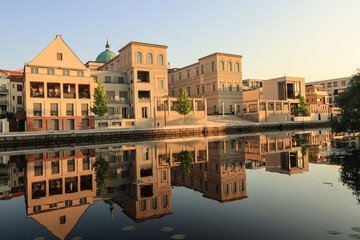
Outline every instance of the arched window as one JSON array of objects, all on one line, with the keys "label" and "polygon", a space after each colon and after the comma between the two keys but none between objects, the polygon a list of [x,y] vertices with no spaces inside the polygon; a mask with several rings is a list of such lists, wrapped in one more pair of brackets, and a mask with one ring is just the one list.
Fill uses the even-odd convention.
[{"label": "arched window", "polygon": [[228,184],[225,184],[223,185],[224,189],[224,194],[228,194],[229,193]]},{"label": "arched window", "polygon": [[233,182],[232,185],[232,192],[235,193],[236,193],[236,182]]},{"label": "arched window", "polygon": [[215,71],[215,62],[213,60],[212,65],[212,71]]},{"label": "arched window", "polygon": [[158,199],[154,198],[152,200],[152,209],[157,209],[157,200]]},{"label": "arched window", "polygon": [[204,74],[204,65],[201,65],[201,73]]},{"label": "arched window", "polygon": [[138,63],[142,63],[142,54],[139,52],[137,52],[136,57],[136,62]]},{"label": "arched window", "polygon": [[141,211],[145,211],[146,209],[146,201],[145,200],[141,200],[140,203],[140,209]]},{"label": "arched window", "polygon": [[238,72],[239,72],[240,67],[239,63],[236,63],[235,66],[235,71]]},{"label": "arched window", "polygon": [[147,63],[149,64],[153,64],[153,56],[151,52],[150,54],[149,52],[148,57]]},{"label": "arched window", "polygon": [[224,68],[224,62],[222,61],[220,61],[220,70],[222,70],[223,72]]},{"label": "arched window", "polygon": [[163,65],[163,55],[161,54],[159,54],[158,60],[158,64],[161,65]]},{"label": "arched window", "polygon": [[230,62],[228,62],[228,71],[232,71],[232,63]]}]

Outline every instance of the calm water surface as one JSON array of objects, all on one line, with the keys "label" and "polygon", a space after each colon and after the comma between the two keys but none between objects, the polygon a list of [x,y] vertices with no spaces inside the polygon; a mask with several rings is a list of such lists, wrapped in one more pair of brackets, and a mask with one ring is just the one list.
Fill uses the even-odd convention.
[{"label": "calm water surface", "polygon": [[[1,239],[168,239],[177,234],[182,234],[188,239],[351,239],[348,234],[360,234],[350,228],[360,226],[360,152],[354,147],[357,142],[332,136],[328,128],[313,131],[287,132],[202,139],[183,139],[131,144],[116,144],[63,149],[31,150],[24,152],[0,153],[0,223]],[[340,235],[331,235],[327,231],[338,231]],[[162,227],[170,227],[169,231],[162,231]]]}]

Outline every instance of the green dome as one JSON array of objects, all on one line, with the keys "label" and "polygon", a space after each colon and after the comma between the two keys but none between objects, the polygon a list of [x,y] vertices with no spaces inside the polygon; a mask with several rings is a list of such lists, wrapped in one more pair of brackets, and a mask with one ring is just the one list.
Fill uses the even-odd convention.
[{"label": "green dome", "polygon": [[99,54],[96,59],[96,62],[100,62],[105,63],[109,61],[115,57],[116,57],[116,54],[108,49],[106,49],[106,50]]},{"label": "green dome", "polygon": [[96,59],[96,62],[100,62],[105,63],[109,61],[115,57],[116,57],[116,54],[110,50],[109,51],[110,46],[108,42],[108,38],[107,41],[105,48],[106,46],[106,50],[99,54]]}]

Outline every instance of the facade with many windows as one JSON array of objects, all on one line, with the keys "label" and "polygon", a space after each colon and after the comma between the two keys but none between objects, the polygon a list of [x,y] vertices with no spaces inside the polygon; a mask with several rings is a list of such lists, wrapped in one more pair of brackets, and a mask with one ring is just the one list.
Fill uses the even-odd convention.
[{"label": "facade with many windows", "polygon": [[306,85],[319,85],[323,87],[323,91],[327,91],[329,98],[329,104],[330,108],[334,108],[336,105],[336,98],[338,94],[344,91],[347,87],[349,83],[350,79],[349,77],[342,77],[344,78],[340,78],[325,80],[323,80],[311,82],[307,82]]},{"label": "facade with many windows", "polygon": [[54,41],[29,63],[25,64],[24,71],[25,104],[26,116],[27,121],[26,126],[27,131],[73,130],[94,128],[94,119],[90,112],[90,107],[93,103],[94,87],[94,82],[90,75],[90,71],[77,57],[62,39],[60,35],[57,35]]},{"label": "facade with many windows", "polygon": [[169,96],[177,97],[181,93],[182,89],[185,89],[190,97],[203,98],[207,100],[207,114],[233,114],[241,109],[242,95],[242,56],[238,55],[221,53],[213,53],[213,54],[200,58],[197,63],[181,68],[170,69],[168,74],[169,84]]}]

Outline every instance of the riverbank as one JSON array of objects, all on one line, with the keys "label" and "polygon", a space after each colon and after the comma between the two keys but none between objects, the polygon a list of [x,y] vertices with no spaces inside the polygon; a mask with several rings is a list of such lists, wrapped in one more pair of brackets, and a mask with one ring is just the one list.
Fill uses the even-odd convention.
[{"label": "riverbank", "polygon": [[330,126],[328,121],[307,121],[305,122],[287,122],[265,123],[236,124],[220,125],[202,125],[180,126],[143,128],[123,129],[94,129],[88,130],[66,131],[38,132],[17,132],[0,134],[0,151],[9,150],[15,150],[21,147],[44,147],[48,148],[62,146],[69,146],[81,144],[93,144],[110,143],[133,142],[149,140],[196,137],[219,136],[246,133],[254,133],[268,131],[279,131],[286,130],[305,129]]}]

